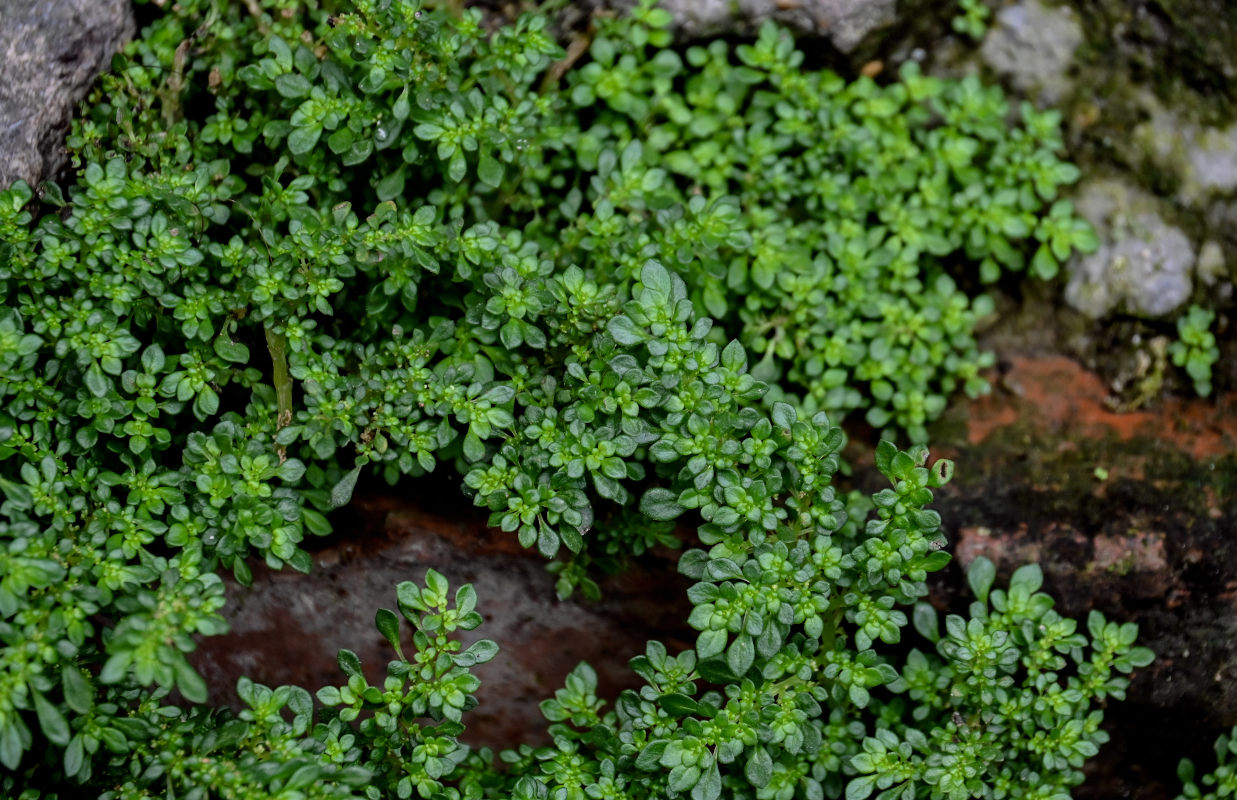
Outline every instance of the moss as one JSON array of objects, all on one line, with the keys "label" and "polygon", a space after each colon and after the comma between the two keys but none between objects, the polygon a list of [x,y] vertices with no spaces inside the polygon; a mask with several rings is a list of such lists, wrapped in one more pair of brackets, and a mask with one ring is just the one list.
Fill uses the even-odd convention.
[{"label": "moss", "polygon": [[1191,107],[1197,121],[1210,125],[1222,125],[1237,117],[1237,19],[1228,0],[1088,0],[1073,4],[1083,20],[1088,43],[1080,52],[1080,61],[1090,70],[1127,76],[1130,81],[1152,87],[1158,97],[1169,105]]}]

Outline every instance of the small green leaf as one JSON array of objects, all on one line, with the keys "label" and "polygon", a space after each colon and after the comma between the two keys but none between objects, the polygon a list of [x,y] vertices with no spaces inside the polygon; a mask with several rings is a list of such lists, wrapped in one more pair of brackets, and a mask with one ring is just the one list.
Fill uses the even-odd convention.
[{"label": "small green leaf", "polygon": [[457,183],[461,182],[467,173],[467,163],[462,150],[456,150],[449,160],[447,176],[452,182]]},{"label": "small green leaf", "polygon": [[465,436],[463,440],[463,453],[465,458],[471,462],[478,462],[485,458],[486,452],[486,447],[482,440],[474,433],[470,431]]},{"label": "small green leaf", "polygon": [[740,677],[744,676],[753,664],[755,656],[755,647],[751,636],[745,632],[737,636],[731,644],[727,652],[727,664],[734,673]]},{"label": "small green leaf", "polygon": [[995,564],[981,555],[973,561],[968,569],[967,576],[968,583],[975,597],[982,603],[987,603],[989,592],[995,580],[996,574]]},{"label": "small green leaf", "polygon": [[537,544],[538,550],[542,555],[548,559],[553,559],[556,555],[560,546],[560,540],[555,531],[549,525],[539,525],[537,535]]},{"label": "small green leaf", "polygon": [[376,612],[375,623],[378,630],[397,650],[400,648],[400,633],[399,620],[396,614],[388,609],[381,608]]},{"label": "small green leaf", "polygon": [[940,642],[939,626],[939,616],[935,608],[925,602],[920,601],[915,604],[912,617],[913,626],[923,637],[934,643]]},{"label": "small green leaf", "polygon": [[444,603],[449,593],[449,582],[446,577],[436,570],[432,568],[427,570],[425,578],[426,589],[430,592],[432,597],[442,598]]},{"label": "small green leaf", "polygon": [[474,643],[465,650],[452,658],[457,666],[466,667],[489,662],[499,653],[499,646],[493,640],[483,639]]},{"label": "small green leaf", "polygon": [[726,630],[706,630],[699,634],[696,647],[698,656],[702,659],[707,659],[720,654],[725,650],[728,637]]},{"label": "small green leaf", "polygon": [[405,171],[402,167],[391,172],[375,184],[375,192],[379,200],[384,202],[402,197],[405,188],[406,176]]},{"label": "small green leaf", "polygon": [[94,692],[89,680],[85,677],[80,669],[72,664],[66,664],[62,669],[62,683],[66,704],[74,711],[80,714],[86,714],[93,707]]},{"label": "small green leaf", "polygon": [[710,580],[717,581],[740,579],[744,576],[739,566],[734,560],[727,558],[709,560],[706,570],[707,575]]},{"label": "small green leaf", "polygon": [[[722,685],[735,683],[740,679],[730,669],[724,658],[708,658],[700,662],[697,669],[702,679],[711,683]],[[724,632],[719,631],[722,635],[722,646],[724,649]]]},{"label": "small green leaf", "polygon": [[198,672],[182,656],[177,659],[174,667],[176,679],[176,685],[185,699],[193,703],[205,703],[207,699],[207,684]]},{"label": "small green leaf", "polygon": [[410,112],[409,91],[411,87],[406,86],[397,98],[392,108],[392,115],[398,121],[402,122],[408,118]]},{"label": "small green leaf", "polygon": [[790,430],[797,420],[797,415],[793,406],[783,402],[776,402],[773,406],[771,417],[774,424],[780,428]]},{"label": "small green leaf", "polygon": [[680,693],[672,693],[659,697],[658,701],[662,708],[675,717],[680,717],[697,713],[700,707],[696,701],[684,694]]},{"label": "small green leaf", "polygon": [[233,574],[238,583],[243,586],[250,586],[252,583],[252,571],[244,559],[237,557],[233,563]]},{"label": "small green leaf", "polygon": [[487,153],[482,153],[479,160],[478,169],[478,177],[483,183],[496,188],[501,185],[503,179],[504,169],[503,164]]},{"label": "small green leaf", "polygon": [[877,445],[875,453],[875,464],[880,472],[887,477],[893,477],[892,468],[893,459],[899,452],[896,446],[890,441],[886,439],[882,439]]},{"label": "small green leaf", "polygon": [[323,129],[319,126],[311,127],[295,127],[288,136],[287,143],[289,150],[296,155],[303,155],[313,150],[321,135]]},{"label": "small green leaf", "polygon": [[63,764],[66,775],[72,777],[76,777],[81,769],[85,762],[84,746],[82,734],[79,733],[72,738],[64,754]]},{"label": "small green leaf", "polygon": [[309,94],[312,87],[309,81],[303,75],[292,73],[279,75],[275,80],[276,91],[282,96],[289,99],[296,99]]},{"label": "small green leaf", "polygon": [[85,372],[83,378],[87,389],[96,397],[101,398],[105,396],[111,387],[111,383],[103,373],[97,362],[92,362]]},{"label": "small green leaf", "polygon": [[1043,583],[1043,574],[1039,564],[1027,564],[1015,570],[1010,580],[1010,589],[1020,588],[1029,594],[1038,591]]},{"label": "small green leaf", "polygon": [[38,691],[33,691],[32,694],[39,723],[44,735],[55,744],[63,746],[68,744],[70,737],[70,730],[67,722],[59,710]]},{"label": "small green leaf", "polygon": [[748,781],[757,789],[761,789],[768,785],[772,777],[772,760],[767,750],[763,747],[758,746],[751,749],[745,767],[744,774]]},{"label": "small green leaf", "polygon": [[338,666],[348,677],[363,676],[361,663],[359,658],[355,652],[347,649],[341,649],[338,653],[337,660]]},{"label": "small green leaf", "polygon": [[710,759],[709,763],[704,769],[702,776],[693,788],[691,794],[692,800],[716,800],[721,796],[722,788],[722,781],[719,769],[715,761]]},{"label": "small green leaf", "polygon": [[847,784],[845,792],[845,800],[866,800],[870,795],[875,785],[876,780],[876,776],[872,775],[865,775],[853,779]]},{"label": "small green leaf", "polygon": [[133,660],[133,653],[129,650],[122,650],[111,655],[105,663],[99,674],[100,682],[106,684],[116,684],[128,676]]},{"label": "small green leaf", "polygon": [[152,375],[156,374],[164,369],[166,363],[166,359],[163,349],[157,344],[150,344],[143,352],[141,358],[142,369],[146,372]]},{"label": "small green leaf", "polygon": [[644,770],[655,770],[659,768],[661,758],[670,743],[669,740],[661,739],[648,742],[640,752],[636,759],[636,768]]},{"label": "small green leaf", "polygon": [[247,346],[243,344],[235,342],[222,335],[214,340],[214,349],[217,355],[226,361],[242,364],[248,363],[250,356],[249,350]]},{"label": "small green leaf", "polygon": [[338,508],[348,504],[351,500],[356,485],[363,465],[358,465],[343,476],[333,487],[330,494],[330,503],[333,508]]},{"label": "small green leaf", "polygon": [[219,409],[220,400],[216,391],[209,386],[203,386],[195,396],[193,409],[196,416],[202,420],[217,413]]},{"label": "small green leaf", "polygon": [[1051,252],[1047,244],[1043,244],[1037,250],[1032,260],[1031,265],[1032,271],[1040,278],[1044,280],[1050,280],[1058,274],[1059,268],[1058,262]]},{"label": "small green leaf", "polygon": [[631,319],[623,314],[610,320],[607,326],[607,330],[617,343],[626,346],[636,345],[644,341],[647,337],[634,323]]},{"label": "small green leaf", "polygon": [[673,284],[670,273],[660,263],[650,260],[643,265],[640,277],[641,283],[647,288],[668,299],[671,297]]},{"label": "small green leaf", "polygon": [[679,516],[686,510],[678,503],[676,494],[668,489],[657,487],[648,489],[641,499],[639,507],[641,513],[655,520],[664,521],[673,520]]}]

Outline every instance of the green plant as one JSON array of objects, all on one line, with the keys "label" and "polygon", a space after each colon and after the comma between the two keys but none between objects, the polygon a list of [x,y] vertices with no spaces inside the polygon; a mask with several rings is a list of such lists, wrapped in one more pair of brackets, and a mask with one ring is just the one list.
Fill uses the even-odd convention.
[{"label": "green plant", "polygon": [[1176,320],[1179,338],[1170,344],[1170,354],[1174,364],[1185,368],[1192,381],[1197,394],[1204,397],[1209,396],[1211,392],[1211,367],[1220,357],[1214,334],[1209,330],[1215,319],[1215,313],[1193,304],[1187,313]]},{"label": "green plant", "polygon": [[983,38],[988,26],[988,19],[991,15],[991,11],[982,0],[959,0],[960,13],[951,20],[951,27],[957,32],[978,41]]},{"label": "green plant", "polygon": [[[640,4],[626,20],[598,20],[586,65],[568,72],[541,16],[489,34],[475,9],[453,16],[405,2],[358,1],[345,14],[288,0],[255,4],[184,0],[156,17],[103,81],[71,133],[78,183],[35,196],[20,183],[0,195],[0,474],[0,751],[5,795],[28,798],[95,787],[107,797],[500,796],[603,797],[681,792],[712,800],[723,786],[764,796],[909,785],[908,792],[958,797],[962,781],[1032,783],[1045,791],[1077,782],[1076,766],[1102,739],[1090,703],[1123,690],[1122,672],[1150,657],[1131,646],[1134,629],[1092,621],[1092,655],[1024,570],[1006,596],[978,566],[972,621],[937,638],[922,605],[914,613],[939,656],[879,654],[876,642],[897,643],[927,572],[946,563],[928,488],[948,479],[946,461],[926,469],[926,450],[880,446],[878,464],[898,487],[869,498],[837,496],[830,485],[844,436],[831,422],[852,408],[917,436],[956,386],[983,390],[971,327],[988,306],[959,292],[944,263],[966,256],[988,280],[1022,266],[1037,240],[1058,255],[1087,241],[1065,204],[1040,213],[1077,171],[1056,160],[1058,117],[1022,107],[1023,128],[1006,128],[1004,99],[972,79],[950,84],[907,70],[891,87],[804,71],[788,35],[768,26],[753,46],[667,49],[666,12]],[[304,689],[241,683],[241,715],[201,707],[207,688],[187,659],[195,639],[224,631],[222,570],[248,583],[251,559],[308,571],[303,537],[330,533],[328,514],[373,472],[393,483],[446,464],[495,524],[558,562],[560,592],[591,591],[586,570],[674,540],[669,521],[690,512],[709,551],[688,550],[680,567],[696,579],[698,649],[671,657],[655,645],[637,666],[650,687],[599,717],[584,669],[547,711],[555,723],[556,748],[512,752],[506,774],[456,742],[475,682],[466,669],[492,655],[490,644],[463,650],[447,635],[476,623],[470,588],[448,609],[445,580],[397,590],[416,650],[405,659],[395,613],[379,612],[376,624],[398,651],[383,687],[370,686],[345,651],[346,686],[319,691],[320,713]],[[702,680],[729,687],[726,695],[695,690]]]},{"label": "green plant", "polygon": [[1176,800],[1216,800],[1237,795],[1237,762],[1230,763],[1230,756],[1237,756],[1237,728],[1217,738],[1214,747],[1217,763],[1215,770],[1196,778],[1195,766],[1190,759],[1182,759],[1178,767],[1178,775],[1183,785],[1183,790]]}]

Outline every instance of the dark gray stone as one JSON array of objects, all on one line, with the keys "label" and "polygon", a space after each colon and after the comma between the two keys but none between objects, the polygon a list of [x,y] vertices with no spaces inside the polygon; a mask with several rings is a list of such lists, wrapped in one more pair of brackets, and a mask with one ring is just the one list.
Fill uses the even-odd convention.
[{"label": "dark gray stone", "polygon": [[136,31],[129,0],[0,0],[0,190],[20,179],[32,185],[56,175],[68,160],[63,144],[76,104],[85,96],[97,75],[110,64],[110,59]]},{"label": "dark gray stone", "polygon": [[[826,40],[842,54],[849,54],[874,34],[894,24],[899,18],[898,0],[660,0],[659,5],[673,16],[672,28],[678,41],[687,41],[721,35],[751,36],[755,33],[763,22],[771,19],[799,33]],[[594,0],[577,8],[608,8],[622,13],[635,5],[635,0]],[[813,43],[809,41],[799,46],[810,48]]]},{"label": "dark gray stone", "polygon": [[[475,584],[483,626],[460,637],[466,644],[483,637],[496,641],[501,649],[495,660],[477,668],[479,706],[465,716],[466,742],[504,748],[523,742],[545,743],[547,739],[539,704],[562,686],[566,674],[583,659],[597,670],[601,695],[612,698],[622,689],[639,685],[627,661],[644,652],[648,639],[664,641],[674,652],[692,646],[696,634],[684,623],[691,609],[685,594],[690,582],[675,572],[678,552],[658,550],[624,573],[601,580],[602,601],[556,600],[553,579],[540,555],[520,547],[514,535],[484,526],[485,517],[452,488],[458,502],[428,499],[436,490],[413,488],[406,500],[387,496],[363,496],[352,501],[348,517],[335,521],[340,533],[330,546],[316,548],[312,573],[273,572],[258,566],[252,587],[239,587],[229,580],[227,605],[223,611],[232,629],[227,635],[203,639],[192,659],[211,687],[211,702],[237,705],[236,680],[243,675],[267,685],[297,684],[311,689],[345,682],[335,657],[341,647],[357,652],[371,681],[380,686],[394,652],[372,622],[378,608],[396,609],[396,585],[405,579],[423,583],[428,567],[441,572],[455,588],[466,582]],[[440,505],[445,515],[424,510],[425,503]],[[411,637],[405,624],[405,648]]]}]

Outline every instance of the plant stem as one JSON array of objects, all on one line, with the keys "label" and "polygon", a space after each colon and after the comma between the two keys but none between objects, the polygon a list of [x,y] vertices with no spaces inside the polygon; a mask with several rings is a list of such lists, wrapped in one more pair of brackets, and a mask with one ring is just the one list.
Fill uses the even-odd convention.
[{"label": "plant stem", "polygon": [[287,426],[292,422],[292,407],[293,381],[289,373],[287,361],[287,340],[285,334],[276,332],[268,325],[265,329],[265,336],[273,367],[273,379],[277,400],[277,431]]}]

